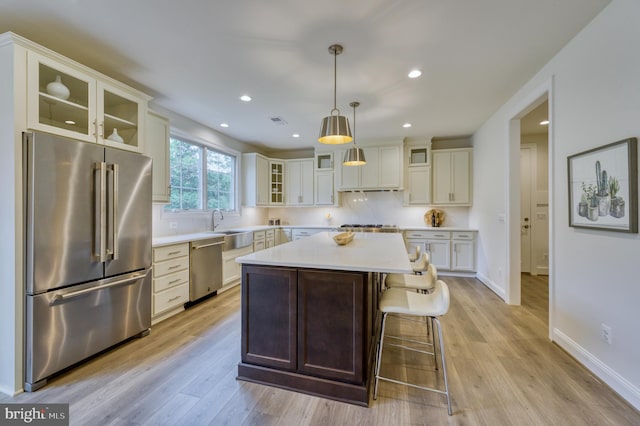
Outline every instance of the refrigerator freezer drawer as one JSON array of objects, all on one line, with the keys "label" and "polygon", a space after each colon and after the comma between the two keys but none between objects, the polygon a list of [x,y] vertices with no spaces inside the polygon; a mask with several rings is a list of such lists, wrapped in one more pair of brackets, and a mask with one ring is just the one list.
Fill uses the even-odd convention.
[{"label": "refrigerator freezer drawer", "polygon": [[151,327],[151,274],[146,270],[64,289],[26,297],[26,339],[27,348],[25,380],[25,389],[32,392],[45,384],[47,377],[128,338],[140,334]]}]

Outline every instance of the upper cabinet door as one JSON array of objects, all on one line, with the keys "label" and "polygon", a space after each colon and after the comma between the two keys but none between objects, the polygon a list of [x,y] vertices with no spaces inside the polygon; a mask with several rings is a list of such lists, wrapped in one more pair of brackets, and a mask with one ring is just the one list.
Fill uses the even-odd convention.
[{"label": "upper cabinet door", "polygon": [[144,126],[139,125],[146,112],[145,103],[126,91],[102,82],[98,82],[97,89],[98,142],[102,142],[106,145],[138,152],[142,152],[144,137]]},{"label": "upper cabinet door", "polygon": [[27,86],[28,96],[27,106],[28,114],[27,118],[29,128],[89,142],[97,142],[96,113],[96,79],[64,64],[57,62],[39,54],[29,51],[28,56]]},{"label": "upper cabinet door", "polygon": [[471,177],[471,169],[472,149],[466,149],[435,150],[432,152],[433,168],[433,183],[432,200],[434,204],[453,205],[471,205],[471,190],[472,186]]},{"label": "upper cabinet door", "polygon": [[82,67],[74,67],[71,61],[67,63],[55,60],[30,50],[28,54],[27,89],[27,122],[30,129],[39,130],[57,135],[110,146],[136,152],[143,152],[145,116],[147,107],[147,98],[135,90],[95,73],[79,71]]}]

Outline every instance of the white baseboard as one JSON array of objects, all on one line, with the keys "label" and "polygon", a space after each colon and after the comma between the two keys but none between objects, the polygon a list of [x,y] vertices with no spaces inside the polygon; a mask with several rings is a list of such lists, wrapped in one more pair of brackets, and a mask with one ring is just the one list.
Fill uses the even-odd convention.
[{"label": "white baseboard", "polygon": [[604,382],[636,409],[640,410],[640,389],[619,374],[569,337],[557,329],[553,329],[553,340],[595,375]]},{"label": "white baseboard", "polygon": [[499,286],[486,276],[480,273],[476,273],[476,278],[479,280],[499,297],[503,300],[506,301],[506,295],[505,290],[499,287]]},{"label": "white baseboard", "polygon": [[25,391],[21,388],[16,391],[13,390],[4,386],[0,386],[0,393],[2,393],[11,397],[14,397],[19,394],[24,392]]}]

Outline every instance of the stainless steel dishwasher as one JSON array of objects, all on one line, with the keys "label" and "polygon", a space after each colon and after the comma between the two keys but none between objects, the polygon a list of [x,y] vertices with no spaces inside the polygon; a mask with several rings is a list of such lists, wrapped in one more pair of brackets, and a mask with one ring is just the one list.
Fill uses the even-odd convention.
[{"label": "stainless steel dishwasher", "polygon": [[224,236],[218,236],[202,240],[190,242],[190,295],[189,300],[192,302],[215,292],[222,287],[223,280],[222,265],[222,251],[224,240]]}]

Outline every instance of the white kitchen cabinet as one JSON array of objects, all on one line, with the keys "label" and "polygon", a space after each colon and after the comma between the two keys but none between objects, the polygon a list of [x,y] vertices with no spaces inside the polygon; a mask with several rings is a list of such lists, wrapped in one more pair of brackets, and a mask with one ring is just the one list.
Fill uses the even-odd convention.
[{"label": "white kitchen cabinet", "polygon": [[476,253],[475,245],[476,231],[457,231],[439,230],[435,228],[432,230],[406,230],[404,236],[408,252],[413,253],[415,250],[415,246],[420,246],[421,251],[429,254],[430,262],[437,268],[438,272],[442,272],[448,275],[457,275],[468,276],[476,271],[475,261]]},{"label": "white kitchen cabinet", "polygon": [[379,176],[378,187],[385,189],[390,188],[394,189],[398,188],[402,188],[402,170],[401,147],[397,146],[392,146],[388,147],[379,147]]},{"label": "white kitchen cabinet", "polygon": [[172,245],[153,248],[152,324],[154,324],[184,310],[184,305],[189,299],[189,243],[181,243]]},{"label": "white kitchen cabinet", "polygon": [[263,250],[266,248],[266,232],[265,230],[261,230],[259,231],[254,231],[253,236],[253,251],[255,252]]},{"label": "white kitchen cabinet", "polygon": [[443,239],[435,238],[426,240],[425,244],[426,248],[426,251],[429,255],[430,262],[440,270],[446,271],[451,269],[451,242],[449,238]]},{"label": "white kitchen cabinet", "polygon": [[287,206],[304,206],[313,205],[314,201],[314,159],[297,159],[295,160],[287,160],[286,165],[286,174],[285,201]]},{"label": "white kitchen cabinet", "polygon": [[265,232],[265,246],[266,248],[270,248],[275,246],[275,230],[273,229],[267,229]]},{"label": "white kitchen cabinet", "polygon": [[404,169],[405,185],[403,195],[405,205],[427,205],[431,203],[431,141],[413,141],[405,143],[404,150],[405,165]]},{"label": "white kitchen cabinet", "polygon": [[432,152],[433,171],[432,182],[432,200],[433,204],[447,205],[471,205],[471,192],[472,184],[471,180],[472,148],[460,148],[462,149],[438,150]]},{"label": "white kitchen cabinet", "polygon": [[429,254],[429,261],[439,270],[449,270],[451,266],[450,249],[451,245],[451,233],[447,231],[405,231],[405,237],[409,253],[413,252],[416,245],[420,245],[422,251]]},{"label": "white kitchen cabinet", "polygon": [[[147,105],[149,97],[131,88],[69,61],[56,60],[36,52],[29,51],[27,57],[27,122],[29,128],[59,135],[137,152],[143,152],[145,137],[145,121]],[[60,83],[68,89],[67,94],[52,90],[52,82]],[[112,140],[115,131],[123,141]]]},{"label": "white kitchen cabinet", "polygon": [[248,207],[269,206],[270,182],[269,159],[257,153],[246,153],[242,154],[243,186],[243,205]]},{"label": "white kitchen cabinet", "polygon": [[315,157],[315,171],[333,171],[334,165],[333,152],[316,152]]},{"label": "white kitchen cabinet", "polygon": [[269,160],[270,180],[270,194],[269,205],[284,205],[285,187],[285,164],[283,161],[275,160]]},{"label": "white kitchen cabinet", "polygon": [[430,190],[431,171],[429,166],[423,166],[421,167],[416,167],[410,168],[407,172],[407,187],[405,190],[406,203],[413,205],[423,205],[431,203]]},{"label": "white kitchen cabinet", "polygon": [[[341,164],[339,168],[338,189],[342,191],[351,190],[359,190],[402,189],[402,169],[401,146],[383,146],[381,147],[371,147],[363,148],[366,164],[361,166],[346,166]],[[339,152],[340,158],[344,157],[347,148]]]},{"label": "white kitchen cabinet", "polygon": [[335,205],[336,196],[334,186],[334,175],[333,171],[322,171],[315,173],[315,181],[314,179],[315,192],[314,205]]},{"label": "white kitchen cabinet", "polygon": [[223,270],[223,286],[221,290],[218,290],[219,293],[241,282],[241,265],[234,260],[241,256],[247,255],[253,252],[253,247],[250,246],[240,248],[221,252],[223,262],[222,266]]},{"label": "white kitchen cabinet", "polygon": [[463,271],[472,272],[476,270],[475,265],[475,232],[452,232],[452,248],[451,271]]},{"label": "white kitchen cabinet", "polygon": [[328,229],[316,228],[293,228],[292,231],[292,239],[293,241],[313,235],[327,230]]},{"label": "white kitchen cabinet", "polygon": [[152,189],[152,201],[155,203],[170,203],[170,177],[169,154],[170,126],[169,119],[149,110],[146,116],[146,143],[145,141],[146,152],[153,160]]}]

